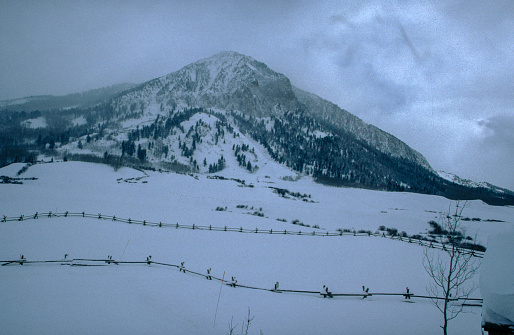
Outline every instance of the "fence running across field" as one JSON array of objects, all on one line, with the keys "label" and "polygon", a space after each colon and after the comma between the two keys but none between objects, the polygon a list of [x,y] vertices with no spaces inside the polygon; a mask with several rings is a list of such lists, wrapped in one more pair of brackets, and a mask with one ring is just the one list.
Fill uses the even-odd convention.
[{"label": "fence running across field", "polygon": [[[438,297],[432,297],[424,295],[416,295],[407,290],[405,293],[391,293],[369,292],[369,288],[363,287],[363,293],[337,293],[326,290],[317,291],[309,290],[279,289],[278,285],[274,288],[266,288],[243,285],[238,283],[234,276],[231,280],[225,280],[212,275],[210,269],[204,274],[190,270],[185,268],[184,263],[180,265],[152,261],[150,256],[144,261],[120,261],[113,259],[111,255],[104,259],[91,259],[83,258],[69,259],[65,254],[65,258],[60,260],[28,260],[22,255],[20,259],[12,260],[0,261],[1,266],[17,265],[44,264],[48,265],[53,264],[68,266],[79,266],[83,267],[94,266],[92,267],[115,265],[150,265],[177,268],[180,272],[187,273],[205,278],[205,279],[219,281],[228,286],[235,288],[239,287],[241,288],[265,291],[276,293],[290,293],[305,294],[317,296],[322,296],[323,298],[346,297],[360,297],[363,299],[373,296],[403,296],[405,300],[416,299],[444,300],[446,298]],[[476,298],[460,299],[448,299],[448,301],[456,302],[464,306],[475,307],[481,307],[484,299]]]},{"label": "fence running across field", "polygon": [[[380,237],[391,239],[435,249],[446,250],[447,245],[443,243],[418,239],[410,237],[403,237],[399,235],[387,235],[384,233],[358,232],[352,231],[348,232],[343,230],[334,232],[322,231],[316,231],[306,232],[290,230],[276,230],[270,229],[268,230],[255,228],[255,229],[213,226],[193,225],[174,224],[159,222],[153,222],[145,220],[136,220],[129,218],[127,219],[113,216],[98,214],[89,214],[84,212],[78,213],[65,212],[63,213],[55,213],[51,212],[45,213],[36,213],[35,214],[12,217],[3,216],[0,222],[35,220],[42,218],[67,218],[78,217],[120,222],[131,224],[136,224],[146,226],[209,231],[219,231],[245,233],[260,234],[290,235],[305,236],[331,237],[342,236],[357,236]],[[457,250],[464,254],[469,254],[474,257],[483,258],[484,252],[458,246]]]}]

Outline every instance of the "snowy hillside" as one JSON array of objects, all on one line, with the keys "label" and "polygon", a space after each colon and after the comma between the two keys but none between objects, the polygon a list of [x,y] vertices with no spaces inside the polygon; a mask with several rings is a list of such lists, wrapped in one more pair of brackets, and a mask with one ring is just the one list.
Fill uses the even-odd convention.
[{"label": "snowy hillside", "polygon": [[[254,317],[249,334],[298,334],[383,333],[433,334],[440,331],[441,315],[428,300],[415,300],[407,304],[403,296],[337,297],[325,300],[318,294],[280,293],[223,286],[216,316],[220,283],[172,268],[149,265],[64,266],[58,263],[51,265],[10,265],[0,267],[1,292],[0,323],[8,334],[97,333],[101,334],[126,333],[225,334],[232,316],[238,333],[249,308]],[[86,212],[155,222],[298,231],[377,230],[382,225],[412,234],[427,234],[429,220],[437,220],[440,212],[447,209],[448,200],[440,197],[416,194],[383,192],[320,186],[307,177],[292,182],[294,174],[280,165],[264,164],[251,174],[241,168],[219,172],[225,179],[199,174],[194,175],[141,171],[125,168],[114,171],[110,166],[77,162],[35,164],[18,175],[24,164],[16,164],[0,169],[0,175],[22,179],[23,184],[0,184],[1,216],[32,215],[36,213]],[[278,280],[281,289],[320,291],[325,284],[334,292],[361,293],[363,284],[373,292],[405,293],[406,286],[414,293],[422,295],[429,280],[421,264],[424,247],[387,238],[375,237],[249,234],[154,227],[80,217],[41,217],[33,220],[0,223],[0,260],[16,260],[22,255],[28,260],[60,260],[67,254],[69,258],[105,258],[109,255],[118,260],[143,261],[150,255],[154,261],[175,264],[185,263],[186,269],[204,274],[209,267],[215,277],[237,278],[238,284],[272,289]],[[511,207],[491,207],[479,201],[471,201],[464,214],[477,220],[465,221],[470,236],[477,233],[479,242],[486,244],[488,234],[513,230],[514,216]],[[466,307],[468,312],[449,324],[453,334],[480,334],[480,307]],[[288,190],[281,196],[277,189]],[[201,116],[205,123],[210,116]]]}]

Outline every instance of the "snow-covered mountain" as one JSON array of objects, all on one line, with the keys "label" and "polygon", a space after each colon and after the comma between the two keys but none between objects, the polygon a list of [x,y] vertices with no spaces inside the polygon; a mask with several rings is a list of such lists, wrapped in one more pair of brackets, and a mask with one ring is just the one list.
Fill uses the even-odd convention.
[{"label": "snow-covered mountain", "polygon": [[447,172],[443,171],[437,171],[438,174],[443,178],[456,184],[471,188],[477,188],[488,189],[498,193],[508,192],[509,190],[504,189],[486,182],[479,182],[468,179],[462,178],[452,173]]},{"label": "snow-covered mountain", "polygon": [[406,159],[429,169],[430,165],[423,156],[395,137],[365,122],[334,104],[315,95],[301,90],[293,86],[287,77],[272,70],[266,65],[250,57],[234,52],[223,52],[209,58],[203,59],[165,76],[140,85],[117,99],[115,103],[118,110],[128,110],[130,105],[137,104],[145,110],[154,103],[161,105],[161,109],[174,109],[178,107],[198,107],[240,111],[247,115],[258,118],[274,116],[279,117],[288,111],[302,110],[319,122],[326,122],[347,133],[388,155]]},{"label": "snow-covered mountain", "polygon": [[117,166],[127,166],[195,173],[216,173],[224,170],[251,173],[264,168],[274,171],[289,170],[291,175],[307,175],[324,184],[394,191],[403,191],[441,195],[454,199],[481,199],[489,203],[502,204],[514,203],[514,194],[510,191],[492,187],[475,187],[444,178],[437,174],[422,155],[397,138],[365,122],[331,102],[293,86],[287,77],[270,69],[267,65],[252,58],[235,52],[223,52],[208,58],[200,60],[177,71],[122,91],[109,91],[99,103],[73,107],[17,111],[6,108],[0,115],[0,141],[14,147],[0,152],[0,167],[16,161],[33,162],[39,154],[59,156],[69,159],[102,162]]}]

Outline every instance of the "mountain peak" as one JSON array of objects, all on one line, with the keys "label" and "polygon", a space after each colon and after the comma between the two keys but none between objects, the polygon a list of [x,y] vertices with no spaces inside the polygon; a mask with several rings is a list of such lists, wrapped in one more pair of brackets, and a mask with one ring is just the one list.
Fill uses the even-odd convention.
[{"label": "mountain peak", "polygon": [[295,96],[289,79],[283,75],[272,70],[265,64],[245,55],[231,51],[225,51],[186,66],[177,71],[159,79],[159,89],[156,95],[158,103],[166,102],[175,105],[181,105],[203,107],[207,106],[225,109],[235,109],[256,116],[263,116],[267,114],[278,105],[294,110],[298,107],[298,101]]},{"label": "mountain peak", "polygon": [[255,80],[262,80],[266,78],[272,80],[287,78],[284,76],[272,70],[263,63],[258,61],[251,57],[232,51],[224,51],[207,58],[202,59],[185,67],[184,69],[191,68],[208,70],[211,78],[211,80],[238,80],[238,84],[242,84],[246,81],[255,82]]},{"label": "mountain peak", "polygon": [[242,61],[240,60],[249,61],[254,61],[256,60],[251,57],[234,51],[222,51],[212,56],[199,60],[198,62],[208,61],[223,60],[233,62]]}]

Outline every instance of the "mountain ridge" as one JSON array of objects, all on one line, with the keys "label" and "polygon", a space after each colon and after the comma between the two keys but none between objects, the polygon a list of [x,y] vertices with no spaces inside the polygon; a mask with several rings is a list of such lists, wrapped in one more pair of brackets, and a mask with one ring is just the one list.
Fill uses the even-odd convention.
[{"label": "mountain ridge", "polygon": [[80,107],[88,107],[102,102],[114,96],[135,86],[135,84],[129,83],[122,83],[95,89],[87,90],[87,91],[59,96],[51,95],[43,95],[31,96],[14,99],[4,100],[0,101],[0,109],[8,109],[12,111],[30,111]]}]

